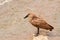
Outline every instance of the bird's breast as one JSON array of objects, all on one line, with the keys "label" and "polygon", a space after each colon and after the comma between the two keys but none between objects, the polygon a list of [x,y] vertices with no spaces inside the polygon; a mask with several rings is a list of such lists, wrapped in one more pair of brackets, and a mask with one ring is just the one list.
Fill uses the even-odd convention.
[{"label": "bird's breast", "polygon": [[36,20],[38,19],[34,19],[30,21],[31,24],[35,26],[36,26],[40,25],[40,21]]}]

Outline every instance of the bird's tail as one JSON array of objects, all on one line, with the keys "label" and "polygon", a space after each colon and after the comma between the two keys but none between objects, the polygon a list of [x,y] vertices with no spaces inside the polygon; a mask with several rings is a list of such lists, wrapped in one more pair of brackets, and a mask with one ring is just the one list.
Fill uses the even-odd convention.
[{"label": "bird's tail", "polygon": [[51,31],[55,28],[53,26],[49,25],[50,27],[50,31]]}]

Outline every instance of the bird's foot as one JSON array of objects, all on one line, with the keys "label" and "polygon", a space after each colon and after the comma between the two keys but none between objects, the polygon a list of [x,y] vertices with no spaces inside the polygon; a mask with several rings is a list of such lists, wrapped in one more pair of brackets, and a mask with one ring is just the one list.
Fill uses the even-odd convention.
[{"label": "bird's foot", "polygon": [[37,33],[33,36],[38,36],[40,34],[38,33]]}]

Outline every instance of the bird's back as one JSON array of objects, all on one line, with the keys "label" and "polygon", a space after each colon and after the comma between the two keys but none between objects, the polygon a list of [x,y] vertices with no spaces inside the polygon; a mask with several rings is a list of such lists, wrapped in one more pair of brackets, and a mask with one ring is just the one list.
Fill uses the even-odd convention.
[{"label": "bird's back", "polygon": [[33,18],[30,22],[30,23],[36,27],[37,27],[48,30],[52,31],[52,29],[55,29],[44,20],[38,17]]}]

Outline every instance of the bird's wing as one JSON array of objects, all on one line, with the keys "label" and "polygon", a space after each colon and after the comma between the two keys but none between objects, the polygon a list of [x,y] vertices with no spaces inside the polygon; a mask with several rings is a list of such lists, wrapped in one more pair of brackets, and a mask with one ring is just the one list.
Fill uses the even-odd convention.
[{"label": "bird's wing", "polygon": [[52,31],[53,28],[54,30],[54,27],[53,27],[46,22],[45,20],[37,18],[37,19],[32,20],[32,24],[37,27],[39,27],[45,29]]},{"label": "bird's wing", "polygon": [[37,19],[32,20],[32,24],[36,26],[45,27],[45,28],[50,26],[48,24],[45,20],[41,19],[37,18]]},{"label": "bird's wing", "polygon": [[[44,20],[37,18],[32,20],[32,24],[37,25],[45,24],[46,22]],[[45,22],[45,23],[44,24],[44,22]]]}]

